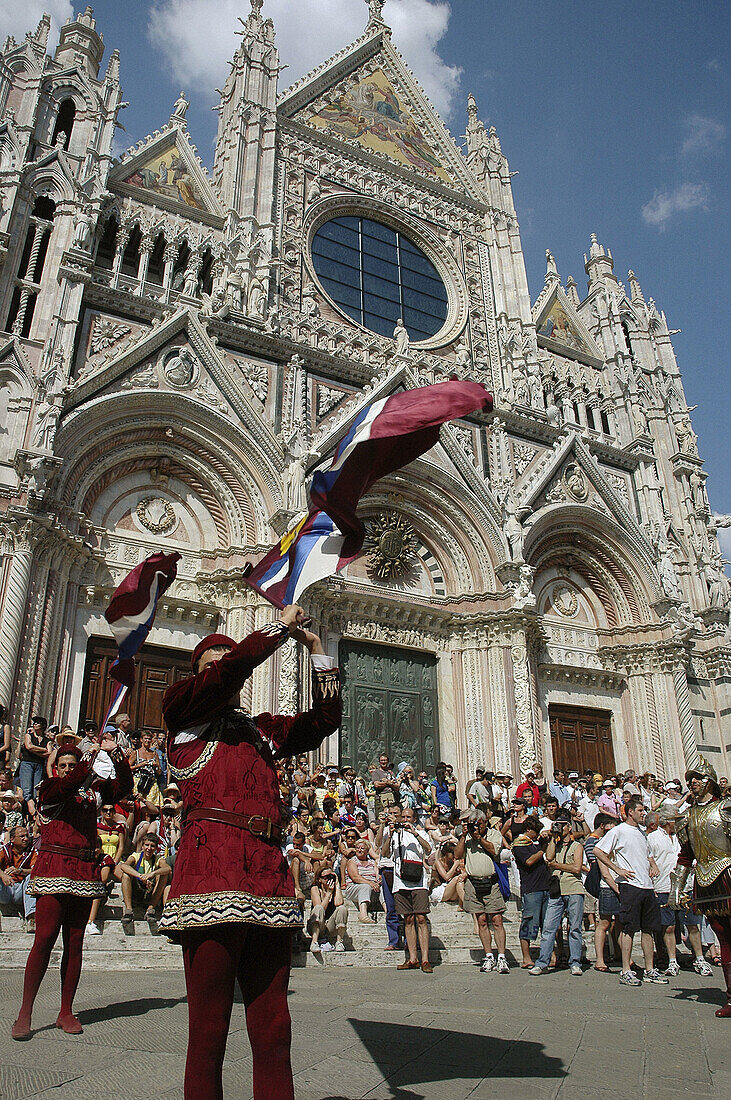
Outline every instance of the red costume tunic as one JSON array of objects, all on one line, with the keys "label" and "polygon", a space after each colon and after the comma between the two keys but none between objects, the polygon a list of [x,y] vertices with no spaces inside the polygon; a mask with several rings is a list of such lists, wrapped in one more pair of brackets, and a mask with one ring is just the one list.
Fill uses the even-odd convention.
[{"label": "red costume tunic", "polygon": [[[115,760],[116,779],[103,779],[94,770],[92,760],[82,759],[65,778],[46,778],[39,787],[40,850],[31,872],[29,894],[36,895],[64,893],[90,899],[106,896],[105,888],[101,883],[99,867],[94,857],[97,835],[98,799],[115,804],[132,790],[132,775],[127,762],[121,754]],[[46,845],[62,847],[69,850],[67,854],[43,850]],[[72,854],[75,849],[79,856]]]},{"label": "red costume tunic", "polygon": [[[169,776],[180,786],[185,815],[196,808],[216,808],[239,815],[262,817],[278,825],[281,820],[281,804],[275,758],[315,749],[341,722],[340,680],[336,669],[313,669],[313,709],[292,717],[264,714],[252,718],[229,703],[256,666],[272,654],[289,636],[284,624],[273,624],[252,634],[198,674],[172,685],[165,694],[163,712],[169,730],[168,749]],[[301,912],[294,895],[294,885],[278,840],[257,837],[247,829],[219,821],[197,820],[184,825],[176,859],[171,891],[158,927],[174,940],[184,931],[232,922],[250,923],[277,928],[301,926]]]}]

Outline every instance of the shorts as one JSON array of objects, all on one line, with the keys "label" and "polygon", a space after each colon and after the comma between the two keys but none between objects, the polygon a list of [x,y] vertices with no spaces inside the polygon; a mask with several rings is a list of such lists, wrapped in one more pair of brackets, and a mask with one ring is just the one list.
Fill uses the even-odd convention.
[{"label": "shorts", "polygon": [[463,907],[465,912],[475,914],[485,913],[490,914],[501,914],[505,912],[507,907],[497,881],[494,882],[490,892],[479,898],[471,881],[468,877],[464,884],[464,902]]},{"label": "shorts", "polygon": [[148,900],[152,897],[157,882],[157,878],[152,884],[142,884],[136,879],[132,879],[132,900],[133,906],[138,907],[148,904]]},{"label": "shorts", "polygon": [[400,890],[394,893],[394,901],[396,913],[400,916],[405,917],[411,915],[426,915],[429,911],[429,894],[426,888],[419,888],[412,890]]},{"label": "shorts", "polygon": [[619,885],[620,893],[620,902],[619,917],[624,931],[631,935],[637,932],[656,932],[662,930],[662,921],[658,899],[653,890],[640,888],[623,881]]},{"label": "shorts", "polygon": [[598,911],[601,918],[608,918],[618,916],[620,907],[620,901],[618,895],[609,887],[601,886],[598,901]]},{"label": "shorts", "polygon": [[536,891],[527,893],[522,896],[522,916],[519,934],[520,939],[528,942],[535,941],[542,929],[549,898],[549,891]]},{"label": "shorts", "polygon": [[584,900],[584,915],[596,915],[598,910],[597,909],[598,899],[592,895],[585,891]]},{"label": "shorts", "polygon": [[666,928],[674,925],[678,934],[682,935],[683,927],[688,925],[692,926],[696,926],[701,923],[702,917],[700,913],[696,913],[692,910],[682,909],[678,911],[673,910],[667,907],[667,902],[670,894],[666,892],[658,892],[657,897],[660,907],[662,926]]}]

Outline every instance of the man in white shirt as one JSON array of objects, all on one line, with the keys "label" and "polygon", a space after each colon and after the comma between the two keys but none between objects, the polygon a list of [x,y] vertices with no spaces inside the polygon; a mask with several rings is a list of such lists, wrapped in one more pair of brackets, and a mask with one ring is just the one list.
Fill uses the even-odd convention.
[{"label": "man in white shirt", "polygon": [[632,796],[626,804],[626,821],[612,828],[595,846],[594,853],[600,864],[614,876],[614,888],[618,892],[620,901],[619,919],[622,926],[620,941],[622,960],[621,984],[635,986],[643,984],[631,969],[632,948],[635,933],[640,931],[645,967],[644,982],[667,985],[668,981],[654,965],[654,948],[653,933],[661,931],[662,925],[659,903],[654,891],[653,882],[660,874],[653,857],[649,854],[647,838],[641,826],[646,813],[641,798]]},{"label": "man in white shirt", "polygon": [[659,812],[646,814],[648,850],[660,871],[654,885],[660,907],[664,939],[669,961],[665,974],[674,978],[681,972],[677,959],[676,936],[682,936],[684,923],[687,927],[688,937],[694,957],[693,965],[696,972],[705,977],[712,975],[712,969],[703,956],[700,928],[701,915],[691,909],[686,912],[669,909],[667,905],[671,884],[670,874],[675,870],[681,846],[676,835],[676,817],[673,807],[662,806]]},{"label": "man in white shirt", "polygon": [[[420,964],[423,972],[432,973],[433,969],[429,959],[429,927],[427,921],[429,906],[428,884],[430,874],[425,861],[432,851],[432,845],[427,833],[417,826],[415,811],[410,807],[403,807],[400,825],[385,839],[382,851],[385,856],[391,855],[394,861],[393,892],[396,913],[404,919],[405,934],[408,958],[396,968],[400,970],[418,969]],[[417,928],[421,960],[419,965],[417,953]]]},{"label": "man in white shirt", "polygon": [[590,832],[594,830],[594,822],[597,815],[600,812],[594,787],[587,785],[586,789],[580,786],[579,790],[582,792],[578,801],[578,808],[583,815],[587,826]]},{"label": "man in white shirt", "polygon": [[[490,828],[484,815],[479,811],[473,810],[461,815],[462,832],[454,852],[455,860],[464,859],[467,876],[464,886],[464,912],[473,914],[477,922],[477,930],[485,952],[480,971],[484,973],[494,970],[502,974],[509,973],[509,966],[506,956],[506,933],[503,920],[506,905],[499,887],[496,865],[506,844],[498,829]],[[497,962],[492,954],[492,937],[490,923],[494,930],[498,953]]]}]

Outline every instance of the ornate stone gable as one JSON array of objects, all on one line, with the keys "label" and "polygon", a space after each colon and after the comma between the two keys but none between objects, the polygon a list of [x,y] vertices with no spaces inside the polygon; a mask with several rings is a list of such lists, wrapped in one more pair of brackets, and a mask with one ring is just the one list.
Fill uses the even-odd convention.
[{"label": "ornate stone gable", "polygon": [[448,130],[386,33],[377,32],[356,41],[284,92],[279,101],[278,114],[291,118],[340,142],[347,142],[418,176],[422,181],[479,194],[479,185]]},{"label": "ornate stone gable", "polygon": [[221,225],[225,213],[212,189],[205,169],[183,125],[171,123],[144,139],[126,153],[110,172],[107,185],[109,190],[190,218]]},{"label": "ornate stone gable", "polygon": [[536,329],[538,346],[565,356],[587,362],[599,367],[603,364],[603,355],[580,316],[578,312],[558,282],[548,284],[532,309]]},{"label": "ornate stone gable", "polygon": [[315,110],[306,119],[308,126],[324,130],[347,141],[355,141],[362,147],[378,155],[384,156],[402,165],[415,167],[428,176],[433,176],[449,184],[453,182],[446,170],[438,153],[433,149],[404,101],[403,91],[397,89],[381,67],[363,71],[343,82],[312,105]]},{"label": "ornate stone gable", "polygon": [[322,382],[315,378],[310,378],[311,394],[310,406],[312,410],[313,429],[328,417],[346,399],[353,396],[354,391],[350,388]]}]

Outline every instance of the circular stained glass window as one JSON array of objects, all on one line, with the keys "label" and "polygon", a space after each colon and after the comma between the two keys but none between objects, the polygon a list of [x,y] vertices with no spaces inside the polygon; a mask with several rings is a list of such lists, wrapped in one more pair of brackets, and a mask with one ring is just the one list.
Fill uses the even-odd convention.
[{"label": "circular stained glass window", "polygon": [[323,289],[343,312],[365,327],[382,335],[391,337],[398,319],[402,318],[411,340],[417,342],[429,339],[442,328],[447,316],[447,293],[438,271],[421,249],[401,233],[381,223],[359,216],[343,216],[326,221],[315,233],[312,244],[312,262]]}]

